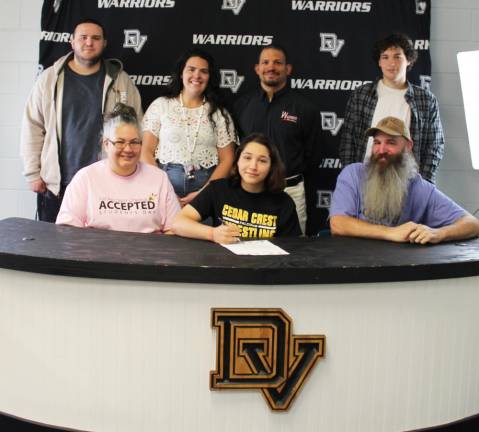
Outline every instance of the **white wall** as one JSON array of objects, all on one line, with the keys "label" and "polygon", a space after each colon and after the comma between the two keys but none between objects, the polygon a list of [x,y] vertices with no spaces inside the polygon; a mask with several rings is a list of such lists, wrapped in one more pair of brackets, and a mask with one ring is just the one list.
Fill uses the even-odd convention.
[{"label": "white wall", "polygon": [[38,55],[38,45],[42,0],[0,0],[0,38],[2,45],[0,52],[0,136],[2,141],[0,148],[0,219],[12,216],[17,216],[33,218],[36,206],[34,194],[28,191],[24,180],[21,174],[22,166],[19,156],[19,131],[23,106],[32,85],[36,70]]},{"label": "white wall", "polygon": [[[431,48],[433,75],[432,90],[439,99],[442,118],[446,136],[446,154],[439,171],[438,184],[442,190],[471,212],[479,208],[479,195],[476,188],[479,183],[479,171],[474,171],[471,164],[457,65],[456,52],[479,49],[479,2],[475,0],[432,0],[431,39]],[[40,25],[41,0],[0,0],[0,37],[3,43],[0,52],[0,134],[3,142],[0,146],[0,219],[12,216],[33,217],[36,205],[33,193],[28,191],[21,173],[22,168],[19,156],[19,130],[22,109],[34,78],[38,53],[38,41]]]},{"label": "white wall", "polygon": [[441,190],[472,212],[479,208],[479,171],[473,169],[469,150],[461,90],[459,79],[456,54],[461,51],[479,50],[479,2],[475,0],[432,0],[431,35],[432,79],[432,90],[438,98],[446,137],[446,149],[445,156],[440,166],[438,178],[438,185]]}]

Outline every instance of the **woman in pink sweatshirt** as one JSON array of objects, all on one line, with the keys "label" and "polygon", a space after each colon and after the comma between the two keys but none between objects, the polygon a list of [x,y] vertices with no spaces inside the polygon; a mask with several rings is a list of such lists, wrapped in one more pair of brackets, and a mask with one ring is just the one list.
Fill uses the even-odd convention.
[{"label": "woman in pink sweatshirt", "polygon": [[142,143],[140,128],[134,109],[123,104],[117,104],[113,111],[105,116],[103,128],[103,146],[106,158],[82,169],[75,175],[66,190],[65,195],[56,223],[81,227],[87,227],[123,231],[150,233],[151,232],[169,232],[172,220],[180,208],[176,195],[166,174],[158,168],[139,161]]}]

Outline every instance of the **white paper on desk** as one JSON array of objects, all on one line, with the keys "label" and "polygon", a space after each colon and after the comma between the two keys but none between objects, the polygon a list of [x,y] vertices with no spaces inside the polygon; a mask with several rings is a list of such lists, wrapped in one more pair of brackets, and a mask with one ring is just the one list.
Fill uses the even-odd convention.
[{"label": "white paper on desk", "polygon": [[240,255],[289,255],[289,252],[286,251],[267,240],[253,240],[251,241],[242,241],[237,243],[231,244],[220,244],[224,247],[228,249],[235,254]]}]

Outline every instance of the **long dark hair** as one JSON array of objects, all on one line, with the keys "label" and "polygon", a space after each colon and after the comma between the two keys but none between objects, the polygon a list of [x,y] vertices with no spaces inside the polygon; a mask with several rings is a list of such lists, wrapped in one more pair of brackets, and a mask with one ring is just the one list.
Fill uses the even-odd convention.
[{"label": "long dark hair", "polygon": [[238,161],[246,147],[249,143],[254,142],[263,145],[268,149],[271,162],[270,170],[264,181],[265,192],[278,193],[284,190],[286,185],[285,174],[285,168],[276,145],[271,142],[268,137],[260,133],[252,133],[243,139],[239,147],[237,148],[233,162],[230,180],[233,186],[240,186],[241,182],[241,177],[238,171]]},{"label": "long dark hair", "polygon": [[183,53],[178,59],[171,74],[171,78],[166,90],[165,96],[169,98],[177,98],[183,89],[182,74],[187,61],[192,57],[200,57],[208,63],[209,79],[203,95],[210,106],[208,117],[214,128],[216,128],[216,124],[212,116],[218,109],[225,120],[227,129],[229,128],[230,120],[228,113],[225,107],[219,90],[220,74],[212,55],[205,51],[197,48],[192,48]]}]

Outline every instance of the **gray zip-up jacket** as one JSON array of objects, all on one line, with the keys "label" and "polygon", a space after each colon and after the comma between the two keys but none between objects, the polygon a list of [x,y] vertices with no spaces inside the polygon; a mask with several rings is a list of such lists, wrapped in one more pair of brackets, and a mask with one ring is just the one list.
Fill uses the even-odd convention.
[{"label": "gray zip-up jacket", "polygon": [[[61,143],[62,129],[61,125],[64,75],[63,68],[73,56],[72,52],[57,60],[52,66],[48,68],[38,77],[28,98],[24,112],[21,131],[21,155],[24,165],[23,173],[28,182],[42,179],[48,189],[57,196],[60,190],[61,176],[59,157],[59,152]],[[106,74],[103,88],[102,105],[102,112],[109,112],[118,101],[131,106],[136,110],[140,121],[142,116],[141,98],[138,90],[124,71],[121,62],[116,59],[104,60]]]}]

